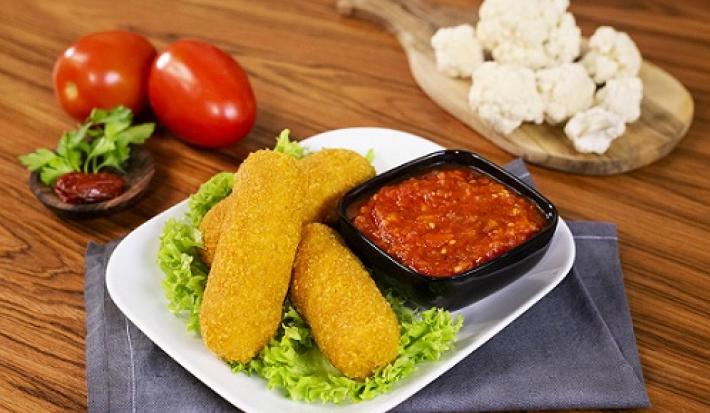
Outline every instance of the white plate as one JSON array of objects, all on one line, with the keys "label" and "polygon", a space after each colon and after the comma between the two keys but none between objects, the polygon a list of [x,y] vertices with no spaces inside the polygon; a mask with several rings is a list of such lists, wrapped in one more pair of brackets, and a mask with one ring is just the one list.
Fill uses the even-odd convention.
[{"label": "white plate", "polygon": [[[108,264],[106,279],[108,291],[114,302],[128,318],[164,351],[200,380],[234,405],[247,412],[384,412],[394,407],[417,392],[475,350],[513,321],[554,288],[568,273],[573,263],[575,248],[572,236],[565,222],[560,219],[549,249],[541,261],[529,272],[505,288],[478,302],[455,313],[464,315],[464,324],[459,334],[453,350],[448,352],[438,361],[420,365],[417,371],[394,386],[393,390],[372,400],[355,404],[309,404],[292,401],[277,391],[268,390],[262,379],[241,374],[233,374],[225,363],[213,356],[195,335],[186,331],[184,322],[169,312],[160,285],[163,275],[156,262],[160,234],[167,218],[182,217],[186,209],[185,200],[148,221],[129,234],[116,249]],[[376,153],[375,166],[379,173],[405,162],[443,148],[433,142],[404,132],[378,128],[352,128],[326,132],[304,140],[303,144],[314,150],[324,147],[350,148],[363,154],[372,147]]]}]

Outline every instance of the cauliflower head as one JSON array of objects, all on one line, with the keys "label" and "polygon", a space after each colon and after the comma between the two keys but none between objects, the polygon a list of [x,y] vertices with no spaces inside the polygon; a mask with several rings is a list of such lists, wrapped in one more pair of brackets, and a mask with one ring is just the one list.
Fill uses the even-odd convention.
[{"label": "cauliflower head", "polygon": [[570,0],[485,0],[479,10],[479,21],[477,27],[477,36],[482,46],[491,52],[494,59],[501,63],[516,64],[536,69],[572,62],[580,53],[581,33],[572,14],[567,11]]},{"label": "cauliflower head", "polygon": [[596,93],[595,100],[595,104],[600,107],[621,116],[626,123],[631,123],[636,121],[640,117],[641,111],[641,103],[643,95],[643,85],[639,77],[625,77],[608,80],[605,85]]},{"label": "cauliflower head", "polygon": [[625,130],[625,124],[621,116],[599,107],[592,108],[578,113],[569,120],[564,129],[566,135],[571,141],[577,151],[581,153],[589,153],[602,154],[606,152],[614,139],[622,135]]},{"label": "cauliflower head", "polygon": [[530,121],[540,124],[543,119],[543,103],[536,87],[535,73],[531,69],[520,66],[502,64],[495,62],[485,62],[473,73],[473,83],[469,95],[469,103],[472,109],[476,110],[479,116],[496,130],[507,135],[517,128],[524,121]]},{"label": "cauliflower head", "polygon": [[434,50],[435,54],[437,69],[442,72],[451,77],[456,77],[469,78],[478,66],[484,62],[484,54],[481,46],[476,37],[474,28],[469,23],[457,26],[438,29],[431,39],[431,44]]},{"label": "cauliflower head", "polygon": [[537,88],[541,96],[544,106],[545,120],[551,124],[557,124],[566,120],[578,112],[588,109],[593,103],[596,86],[582,65],[575,63],[566,63],[559,66],[540,70],[536,72]]},{"label": "cauliflower head", "polygon": [[596,83],[601,84],[611,79],[621,77],[636,77],[641,67],[642,57],[635,43],[626,33],[617,31],[613,27],[603,26],[598,28],[589,40],[588,45],[589,49],[582,59],[582,63]]}]

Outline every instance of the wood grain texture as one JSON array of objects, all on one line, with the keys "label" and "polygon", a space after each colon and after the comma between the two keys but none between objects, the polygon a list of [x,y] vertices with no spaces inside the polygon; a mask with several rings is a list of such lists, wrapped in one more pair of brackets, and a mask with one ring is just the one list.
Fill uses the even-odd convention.
[{"label": "wood grain texture", "polygon": [[[422,135],[448,147],[460,147],[475,151],[500,164],[512,160],[511,156],[438,107],[415,84],[398,41],[369,23],[339,16],[333,0],[294,1],[288,0],[120,1],[0,1],[0,206],[0,412],[83,411],[87,408],[84,363],[83,255],[87,240],[102,242],[124,235],[149,218],[181,200],[217,171],[235,168],[248,152],[271,145],[277,132],[288,126],[298,138],[339,127],[378,126],[395,128]],[[573,0],[572,8],[586,36],[603,23],[631,33],[645,57],[673,75],[689,88],[696,102],[694,121],[686,136],[669,156],[631,173],[605,177],[578,176],[530,166],[539,189],[557,205],[564,218],[610,221],[618,224],[621,260],[645,377],[654,412],[708,412],[710,319],[708,274],[710,267],[710,92],[710,10],[705,2],[694,0]],[[56,142],[62,132],[76,125],[55,103],[50,78],[53,61],[74,39],[88,32],[117,28],[134,30],[145,35],[160,49],[181,36],[211,41],[237,58],[249,73],[260,106],[256,127],[244,141],[227,150],[209,151],[189,147],[162,130],[146,144],[156,160],[156,173],[149,193],[134,207],[109,217],[80,221],[60,220],[35,199],[27,185],[28,174],[15,157]],[[441,4],[474,9],[472,3],[462,0],[441,0]]]},{"label": "wood grain texture", "polygon": [[564,124],[556,125],[526,123],[507,136],[495,130],[481,118],[468,104],[468,94],[471,84],[470,80],[454,79],[438,72],[430,40],[437,28],[473,22],[477,16],[475,8],[460,9],[435,3],[430,0],[338,0],[337,4],[340,12],[348,16],[355,16],[374,21],[385,27],[395,35],[405,51],[413,77],[425,93],[445,110],[506,151],[537,164],[569,172],[593,175],[609,175],[633,170],[653,162],[668,154],[684,136],[692,121],[694,105],[691,95],[679,81],[659,67],[647,61],[643,62],[639,75],[644,85],[641,118],[628,126],[624,135],[615,140],[604,155],[578,153],[563,132]]}]

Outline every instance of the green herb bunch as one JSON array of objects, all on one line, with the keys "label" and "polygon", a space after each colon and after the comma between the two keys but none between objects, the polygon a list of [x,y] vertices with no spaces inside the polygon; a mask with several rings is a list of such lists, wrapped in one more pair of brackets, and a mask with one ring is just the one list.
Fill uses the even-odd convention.
[{"label": "green herb bunch", "polygon": [[123,166],[130,156],[130,144],[142,144],[154,133],[155,123],[147,123],[131,126],[133,119],[132,111],[124,106],[119,106],[110,110],[94,109],[85,123],[75,130],[65,132],[60,139],[55,151],[43,147],[34,152],[19,157],[20,163],[33,172],[38,171],[42,182],[52,187],[60,176],[72,172],[96,173],[105,168],[113,168],[119,171],[123,171]]}]

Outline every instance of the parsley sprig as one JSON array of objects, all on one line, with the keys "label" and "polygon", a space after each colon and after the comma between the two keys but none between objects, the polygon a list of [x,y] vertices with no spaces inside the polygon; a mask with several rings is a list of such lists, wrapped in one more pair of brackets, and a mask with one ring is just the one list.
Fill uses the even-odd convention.
[{"label": "parsley sprig", "polygon": [[154,133],[155,123],[145,123],[132,126],[133,116],[132,111],[122,105],[110,110],[94,109],[85,123],[79,126],[76,130],[65,132],[60,139],[55,151],[45,148],[41,148],[34,152],[19,157],[20,163],[33,172],[38,170],[43,183],[49,186],[53,186],[57,179],[66,173],[75,172],[94,173],[106,168],[113,168],[119,171],[123,171],[123,166],[130,156],[130,144],[142,144]]}]

